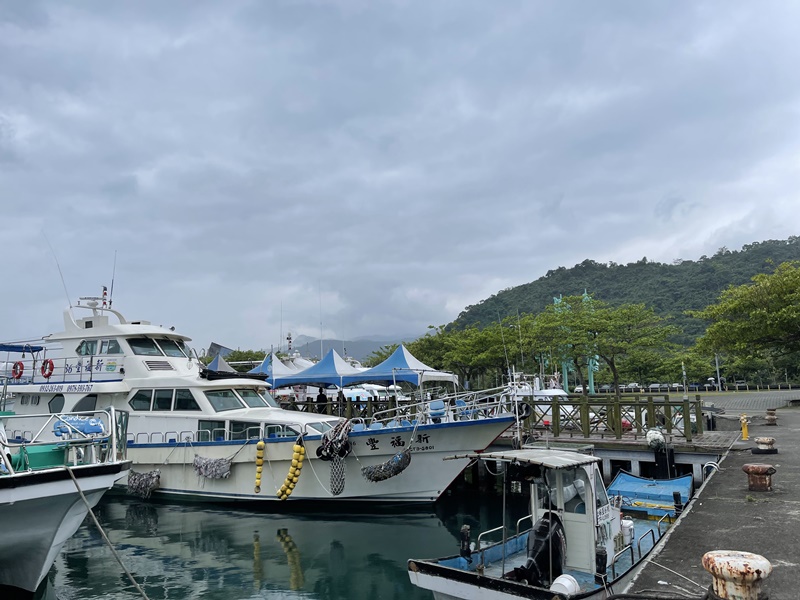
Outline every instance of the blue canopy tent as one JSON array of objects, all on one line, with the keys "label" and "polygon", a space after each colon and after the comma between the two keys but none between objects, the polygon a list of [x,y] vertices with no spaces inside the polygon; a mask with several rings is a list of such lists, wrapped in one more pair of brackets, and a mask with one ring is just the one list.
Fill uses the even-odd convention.
[{"label": "blue canopy tent", "polygon": [[301,371],[283,375],[273,373],[268,380],[275,387],[280,387],[294,385],[328,385],[343,386],[343,380],[347,377],[356,375],[362,371],[348,364],[335,350],[331,349],[321,361],[308,368]]},{"label": "blue canopy tent", "polygon": [[376,366],[356,374],[342,378],[344,385],[366,382],[376,383],[386,385],[395,384],[399,382],[407,382],[419,387],[425,382],[432,381],[446,381],[457,385],[458,379],[456,374],[436,370],[423,363],[411,354],[404,345],[400,345],[386,360]]}]

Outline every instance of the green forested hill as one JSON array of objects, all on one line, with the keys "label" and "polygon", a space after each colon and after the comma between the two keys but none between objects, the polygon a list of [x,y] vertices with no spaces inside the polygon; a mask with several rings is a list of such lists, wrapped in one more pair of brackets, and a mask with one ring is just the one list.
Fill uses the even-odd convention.
[{"label": "green forested hill", "polygon": [[689,342],[704,331],[705,324],[686,316],[684,312],[690,309],[700,309],[716,301],[721,291],[731,285],[745,284],[757,273],[770,273],[781,263],[791,260],[800,260],[800,237],[794,236],[786,240],[772,240],[750,244],[737,251],[721,248],[711,257],[703,256],[695,261],[689,260],[677,261],[673,264],[649,262],[646,258],[626,265],[598,263],[589,259],[571,268],[559,267],[533,282],[504,290],[475,305],[467,307],[449,327],[460,328],[472,325],[484,326],[507,316],[529,313],[538,313],[558,295],[579,295],[586,291],[596,298],[612,304],[643,303],[661,315],[671,317],[671,322],[681,327],[684,333],[682,341]]}]

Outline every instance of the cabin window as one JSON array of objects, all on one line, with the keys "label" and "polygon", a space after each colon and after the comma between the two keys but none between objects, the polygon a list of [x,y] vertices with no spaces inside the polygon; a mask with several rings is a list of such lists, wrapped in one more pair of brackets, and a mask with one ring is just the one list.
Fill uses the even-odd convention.
[{"label": "cabin window", "polygon": [[228,389],[226,390],[212,390],[204,392],[215,411],[219,412],[244,408],[243,407],[242,403],[234,393],[233,390]]},{"label": "cabin window", "polygon": [[158,339],[157,342],[164,354],[170,357],[186,358],[186,355],[174,340],[169,339],[163,338],[165,339]]},{"label": "cabin window", "polygon": [[48,409],[50,413],[58,413],[62,411],[64,407],[65,400],[63,394],[58,394],[51,399],[48,404]]},{"label": "cabin window", "polygon": [[108,340],[100,340],[99,354],[109,355],[112,354],[122,354],[121,346],[118,341],[114,339]]},{"label": "cabin window", "polygon": [[225,421],[204,421],[206,420],[198,422],[198,441],[224,441],[226,432],[225,427]]},{"label": "cabin window", "polygon": [[596,505],[598,508],[605,505],[609,502],[605,487],[601,477],[599,471],[596,471],[595,476],[595,485]]},{"label": "cabin window", "polygon": [[237,440],[256,439],[260,438],[261,430],[258,423],[250,422],[244,422],[230,421],[230,440]]},{"label": "cabin window", "polygon": [[88,411],[94,411],[96,408],[97,395],[93,394],[84,397],[77,402],[71,410],[75,412]]},{"label": "cabin window", "polygon": [[266,400],[253,389],[243,388],[237,388],[236,391],[244,401],[248,407],[263,407],[267,406]]},{"label": "cabin window", "polygon": [[264,399],[268,406],[276,408],[280,408],[279,404],[269,392],[265,389],[259,389],[258,392]]},{"label": "cabin window", "polygon": [[154,391],[153,406],[153,411],[170,411],[172,407],[173,389],[158,389]]},{"label": "cabin window", "polygon": [[83,340],[76,349],[77,355],[82,356],[91,356],[96,354],[97,342],[96,340],[91,340],[89,341]]},{"label": "cabin window", "polygon": [[129,404],[134,411],[148,411],[151,407],[152,390],[138,390],[130,400]]},{"label": "cabin window", "polygon": [[175,392],[175,400],[174,411],[199,411],[200,408],[189,389],[177,389]]},{"label": "cabin window", "polygon": [[154,340],[147,338],[128,338],[128,342],[134,354],[148,356],[162,356],[162,353],[156,344]]},{"label": "cabin window", "polygon": [[297,436],[297,432],[286,426],[282,425],[267,425],[265,429],[265,438],[293,438]]}]

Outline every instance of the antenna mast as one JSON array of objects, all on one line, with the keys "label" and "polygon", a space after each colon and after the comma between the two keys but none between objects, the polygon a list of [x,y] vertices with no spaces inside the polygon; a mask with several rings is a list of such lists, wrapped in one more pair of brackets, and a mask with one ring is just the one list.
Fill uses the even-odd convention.
[{"label": "antenna mast", "polygon": [[113,300],[113,293],[114,287],[115,275],[117,256],[117,252],[115,249],[114,258],[112,273],[112,277],[110,291],[108,299],[108,308],[111,308]]}]

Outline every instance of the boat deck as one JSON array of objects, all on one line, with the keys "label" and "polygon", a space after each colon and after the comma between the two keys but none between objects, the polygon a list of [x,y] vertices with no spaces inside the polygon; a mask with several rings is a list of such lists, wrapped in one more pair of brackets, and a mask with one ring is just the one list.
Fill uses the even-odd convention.
[{"label": "boat deck", "polygon": [[[524,565],[527,558],[527,542],[528,534],[525,532],[506,541],[505,546],[506,551],[503,557],[503,546],[500,542],[488,545],[480,551],[476,550],[473,554],[471,563],[459,556],[438,561],[441,565],[468,571],[475,571],[478,564],[484,563],[484,573],[487,577],[500,578],[508,578],[508,574],[516,567]],[[613,579],[630,569],[634,560],[638,561],[642,556],[647,554],[665,531],[665,524],[649,519],[634,518],[634,535],[632,544],[627,546],[614,557],[609,557],[609,563],[614,562],[613,567],[609,566],[607,573],[610,584],[613,585]],[[569,569],[563,572],[570,575],[580,584],[582,590],[589,591],[597,588],[593,574]]]}]

